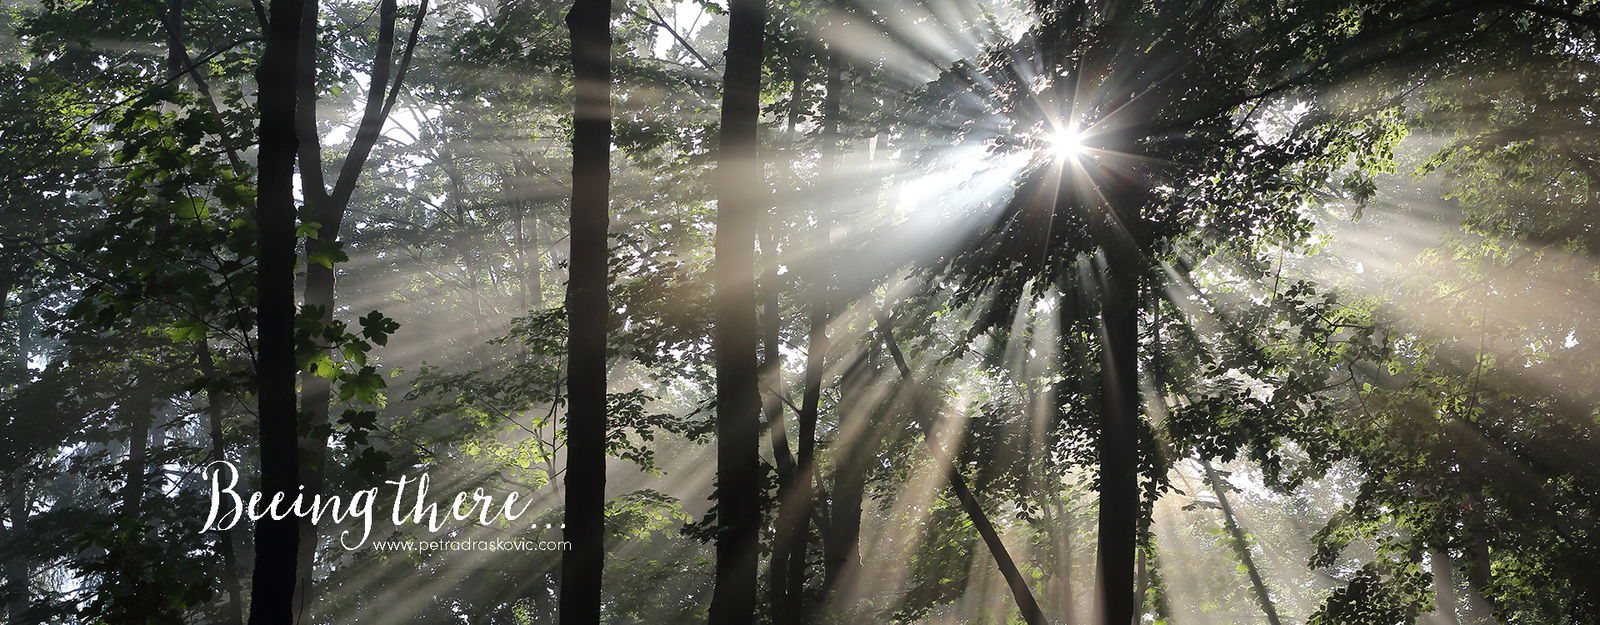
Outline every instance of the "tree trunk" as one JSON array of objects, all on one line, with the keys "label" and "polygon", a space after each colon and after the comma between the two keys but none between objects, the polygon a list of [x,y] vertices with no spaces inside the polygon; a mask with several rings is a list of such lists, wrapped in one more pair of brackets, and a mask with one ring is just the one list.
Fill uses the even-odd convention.
[{"label": "tree trunk", "polygon": [[[1025,622],[1029,625],[1047,625],[1048,621],[1033,595],[1026,579],[1021,573],[988,516],[967,486],[965,478],[955,466],[953,457],[935,440],[933,428],[920,407],[914,409],[914,419],[924,434],[925,442],[939,465],[950,467],[949,476],[950,485],[960,504],[991,554],[1010,591]],[[879,328],[891,356],[904,382],[910,385],[918,403],[922,401],[923,393],[895,340],[887,317],[879,317]]]},{"label": "tree trunk", "polygon": [[1226,494],[1227,488],[1220,474],[1208,460],[1202,459],[1200,462],[1206,473],[1206,479],[1218,500],[1219,506],[1223,514],[1224,527],[1229,537],[1230,544],[1241,564],[1245,566],[1249,578],[1258,604],[1270,625],[1281,625],[1281,621],[1267,588],[1250,552],[1248,539],[1238,524],[1229,500]]},{"label": "tree trunk", "polygon": [[1043,506],[1044,520],[1050,543],[1051,560],[1054,566],[1051,571],[1051,592],[1047,599],[1053,598],[1063,622],[1069,625],[1076,622],[1072,582],[1073,568],[1072,540],[1073,520],[1057,493],[1052,493],[1053,501]]},{"label": "tree trunk", "polygon": [[[210,461],[226,460],[226,445],[223,433],[223,409],[224,395],[221,389],[221,383],[207,339],[202,337],[196,344],[197,362],[205,382],[207,397],[206,411],[211,449]],[[243,625],[243,612],[241,590],[232,530],[214,530],[217,540],[217,548],[223,560],[222,581],[223,588],[228,597],[227,622],[231,625]]]},{"label": "tree trunk", "polygon": [[[315,0],[276,0],[271,3],[263,56],[257,70],[258,104],[260,111],[256,220],[258,236],[257,281],[257,364],[259,439],[261,466],[261,491],[268,500],[277,493],[291,500],[299,483],[294,326],[295,308],[294,281],[296,214],[292,188],[298,139],[295,128],[301,23],[308,6],[314,11]],[[269,516],[255,523],[255,554],[250,611],[250,625],[289,625],[295,619],[293,606],[299,536],[298,520],[290,516],[276,521]]]},{"label": "tree trunk", "polygon": [[[319,228],[304,240],[306,255],[303,305],[320,310],[319,323],[326,325],[333,321],[335,272],[333,268],[312,260],[313,255],[336,244],[344,211],[335,209],[325,190],[320,151],[320,140],[316,126],[317,100],[318,11],[313,3],[301,21],[296,121],[300,139],[298,159],[303,202]],[[327,460],[327,439],[320,432],[328,424],[332,390],[332,381],[308,371],[301,373],[301,403],[310,431],[300,442],[300,480],[308,497],[322,493],[326,479],[323,467]],[[307,621],[311,609],[316,553],[320,538],[319,528],[307,519],[299,519],[299,541],[296,556],[295,612],[297,622]],[[381,23],[392,31],[393,1],[381,4],[385,15]]]},{"label": "tree trunk", "polygon": [[508,168],[505,184],[506,200],[510,208],[515,211],[514,230],[514,257],[518,274],[517,278],[522,314],[543,309],[541,269],[539,245],[540,241],[537,217],[531,212],[532,202],[527,197],[527,188],[524,182],[525,170],[520,164],[514,164]]},{"label": "tree trunk", "polygon": [[1136,549],[1135,582],[1133,597],[1135,609],[1135,621],[1141,623],[1146,605],[1145,599],[1148,593],[1149,586],[1146,549]]},{"label": "tree trunk", "polygon": [[715,290],[713,344],[717,372],[717,524],[715,582],[709,614],[709,625],[748,625],[753,617],[758,549],[759,500],[762,481],[758,459],[760,405],[756,353],[758,340],[753,283],[754,228],[760,207],[761,169],[757,153],[760,83],[766,10],[763,0],[730,0],[729,37],[725,70],[716,186],[717,198],[714,270]]},{"label": "tree trunk", "polygon": [[128,457],[125,463],[121,514],[137,523],[142,515],[143,494],[146,487],[149,442],[151,425],[154,415],[153,381],[143,381],[144,388],[134,388],[131,405],[126,406],[130,420],[129,446]]},{"label": "tree trunk", "polygon": [[1434,621],[1439,625],[1461,625],[1457,613],[1457,596],[1452,561],[1446,552],[1439,550],[1429,553],[1430,566],[1433,579],[1432,584],[1435,595]]},{"label": "tree trunk", "polygon": [[[762,418],[770,431],[770,440],[778,482],[778,501],[785,501],[790,494],[796,471],[794,458],[789,444],[784,408],[787,386],[784,376],[781,349],[781,328],[783,321],[780,292],[783,279],[778,273],[778,256],[776,252],[776,218],[769,218],[763,229],[761,240],[762,257],[770,257],[772,261],[762,260],[766,270],[761,283],[762,311],[761,323],[762,341],[761,383],[767,393],[762,399]],[[774,546],[768,569],[768,590],[774,607],[784,602],[784,596],[788,588],[788,550]]]},{"label": "tree trunk", "polygon": [[[1466,555],[1470,560],[1468,572],[1469,592],[1468,602],[1473,619],[1483,623],[1497,623],[1494,613],[1494,607],[1485,594],[1489,589],[1491,582],[1490,556],[1486,542],[1480,538],[1474,536],[1469,538]],[[1481,507],[1482,502],[1473,502]]]},{"label": "tree trunk", "polygon": [[1137,201],[1101,203],[1105,214],[1096,220],[1096,232],[1107,261],[1101,300],[1101,431],[1097,441],[1099,469],[1099,509],[1095,621],[1103,625],[1129,625],[1134,622],[1136,608],[1133,601],[1135,554],[1140,512],[1137,474],[1139,453],[1137,434],[1140,411],[1137,356],[1141,253],[1138,242],[1139,214]]},{"label": "tree trunk", "polygon": [[[797,419],[797,446],[796,469],[781,500],[774,547],[774,562],[782,561],[787,568],[786,585],[781,594],[774,598],[774,622],[780,625],[795,625],[805,620],[804,591],[813,511],[815,504],[815,448],[822,382],[829,342],[827,327],[830,320],[832,272],[830,263],[832,218],[830,197],[817,203],[810,262],[811,274],[807,298],[810,309],[806,364],[804,372],[802,401]],[[824,162],[820,168],[819,179],[824,185],[836,185],[841,150],[839,132],[842,55],[831,49],[826,60],[826,90],[822,104],[823,114]]]},{"label": "tree trunk", "polygon": [[831,506],[823,542],[824,567],[821,597],[823,607],[831,607],[836,597],[842,598],[838,606],[847,608],[855,602],[848,592],[860,567],[859,541],[867,470],[884,432],[871,406],[859,404],[875,374],[871,351],[864,358],[845,373],[842,381],[837,444],[833,448],[836,458],[831,491]]},{"label": "tree trunk", "polygon": [[[5,537],[13,544],[21,544],[26,538],[30,504],[24,470],[19,466],[9,478],[6,493],[6,509],[12,526]],[[29,562],[15,556],[4,563],[4,574],[11,597],[6,606],[9,622],[22,623],[31,603]],[[13,325],[15,332],[13,360],[5,365],[11,370],[12,382],[20,389],[29,382],[28,359],[31,348],[31,310],[18,304],[16,320]],[[18,281],[12,270],[0,272],[0,325],[4,325],[4,312],[11,307],[9,297]],[[17,288],[20,296],[22,288]]]},{"label": "tree trunk", "polygon": [[[21,558],[11,558],[6,563],[4,569],[10,592],[14,593],[7,605],[9,623],[27,623],[24,616],[31,606],[30,572],[28,562]],[[30,504],[21,469],[13,474],[7,489],[7,508],[12,524],[7,537],[15,544],[26,539],[27,528]]]},{"label": "tree trunk", "polygon": [[606,346],[608,318],[608,246],[611,125],[611,0],[577,0],[565,18],[571,33],[575,92],[569,278],[565,305],[568,313],[568,375],[566,501],[564,513],[565,537],[572,546],[562,554],[559,607],[561,625],[599,625],[601,617],[601,591],[605,556],[606,414]]},{"label": "tree trunk", "polygon": [[[760,246],[765,272],[761,282],[763,347],[762,384],[767,393],[762,402],[763,420],[770,429],[770,439],[778,481],[778,501],[783,502],[789,495],[796,471],[795,460],[789,445],[787,427],[783,409],[788,390],[784,376],[781,349],[781,330],[783,319],[780,296],[784,279],[779,274],[779,258],[776,241],[779,227],[778,212],[774,210],[763,225]],[[790,69],[791,99],[787,108],[785,136],[791,149],[795,144],[794,137],[803,98],[807,64],[803,53],[795,53],[791,59]],[[788,549],[781,549],[774,545],[768,568],[768,592],[773,607],[783,603],[789,588]],[[789,180],[795,180],[792,160],[785,159],[789,164]],[[779,207],[791,198],[779,194]],[[775,535],[783,530],[775,528]]]},{"label": "tree trunk", "polygon": [[[326,186],[319,134],[316,127],[318,15],[315,2],[309,4],[299,23],[297,78],[294,87],[298,102],[293,122],[299,141],[296,147],[303,197],[318,229],[304,241],[307,255],[304,305],[320,310],[319,322],[325,326],[333,321],[336,274],[331,260],[316,262],[312,256],[337,249],[343,221],[360,175],[395,102],[410,61],[428,5],[427,0],[420,1],[398,69],[394,63],[396,0],[379,0],[379,32],[364,110],[331,191]],[[307,372],[302,378],[302,408],[307,412],[310,435],[303,440],[303,483],[308,497],[322,493],[326,481],[327,439],[321,432],[329,422],[332,393],[331,380]],[[308,617],[319,529],[307,520],[301,520],[297,565],[296,607],[301,619]]]},{"label": "tree trunk", "polygon": [[112,600],[107,621],[114,624],[144,623],[158,615],[147,613],[150,607],[143,598],[155,590],[146,577],[142,546],[148,533],[142,523],[144,497],[147,486],[151,424],[154,419],[154,380],[136,380],[127,404],[122,407],[129,419],[128,454],[123,467],[124,484],[120,493],[119,515],[124,518],[125,528],[133,530],[125,536],[126,543],[110,554],[120,576],[119,583],[130,591],[118,595]]}]

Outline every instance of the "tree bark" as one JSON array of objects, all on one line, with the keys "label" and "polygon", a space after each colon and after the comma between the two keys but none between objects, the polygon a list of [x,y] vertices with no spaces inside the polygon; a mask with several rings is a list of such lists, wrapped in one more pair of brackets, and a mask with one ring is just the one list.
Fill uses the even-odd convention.
[{"label": "tree bark", "polygon": [[1238,524],[1226,492],[1227,488],[1220,474],[1208,460],[1202,459],[1200,462],[1206,473],[1206,479],[1218,500],[1223,516],[1225,530],[1228,534],[1230,544],[1240,562],[1245,566],[1258,604],[1270,625],[1281,625],[1281,621],[1262,577],[1250,551],[1248,539],[1242,529]]},{"label": "tree bark", "polygon": [[[324,186],[320,140],[316,126],[317,96],[318,12],[313,4],[303,17],[300,27],[300,52],[298,71],[296,124],[300,139],[298,158],[302,197],[308,212],[319,226],[317,233],[304,239],[306,256],[303,306],[320,309],[319,323],[326,325],[333,320],[335,270],[311,260],[313,254],[336,245],[344,210],[335,210]],[[307,371],[301,373],[301,408],[306,414],[309,432],[300,443],[300,478],[308,497],[322,493],[326,479],[323,467],[327,459],[327,439],[320,431],[328,425],[332,390],[331,380]],[[309,519],[299,519],[299,541],[296,556],[297,577],[294,602],[297,623],[309,619],[313,594],[314,570],[320,531]],[[380,5],[380,46],[385,34],[392,35],[394,2],[386,0]],[[375,68],[374,85],[380,72]]]},{"label": "tree bark", "polygon": [[[30,572],[28,562],[21,558],[10,558],[5,565],[5,574],[8,584],[13,587],[9,591],[15,593],[7,604],[9,623],[26,623],[25,615],[31,606]],[[12,524],[7,536],[10,541],[17,543],[26,539],[30,503],[21,469],[13,473],[7,492],[7,508]]]},{"label": "tree bark", "polygon": [[837,597],[843,597],[840,607],[848,608],[854,602],[850,596],[836,594],[850,588],[860,565],[859,542],[867,469],[883,433],[872,407],[859,404],[868,384],[874,379],[873,353],[869,351],[864,360],[849,368],[842,381],[837,444],[833,448],[837,458],[830,491],[831,503],[823,540],[824,566],[821,594],[823,607],[831,607]]},{"label": "tree bark", "polygon": [[[21,544],[26,538],[31,506],[24,471],[20,466],[9,477],[6,492],[6,509],[12,525],[5,537],[13,544]],[[31,575],[29,564],[25,559],[13,557],[4,562],[4,571],[9,593],[13,593],[6,606],[8,618],[15,623],[25,623],[24,616],[31,606],[31,594],[29,586]],[[31,350],[30,333],[32,311],[19,304],[14,324],[15,336],[13,360],[5,365],[11,369],[12,382],[20,389],[29,382],[28,359]],[[4,325],[6,309],[12,308],[9,298],[14,288],[21,294],[22,289],[17,287],[18,279],[13,270],[0,272],[0,325]]]},{"label": "tree bark", "polygon": [[[226,444],[223,432],[223,409],[224,395],[207,338],[202,337],[196,344],[197,364],[204,379],[207,396],[207,406],[206,411],[211,449],[210,461],[226,460]],[[218,551],[223,560],[222,585],[228,599],[226,618],[229,625],[243,625],[243,612],[241,590],[232,530],[215,530]]]},{"label": "tree bark", "polygon": [[759,500],[762,481],[758,459],[760,402],[758,391],[756,347],[758,340],[753,283],[754,235],[762,179],[757,147],[761,64],[763,60],[766,10],[763,0],[730,0],[729,42],[726,56],[716,188],[718,198],[713,272],[715,288],[713,346],[716,362],[717,392],[717,524],[715,582],[709,614],[709,625],[748,625],[753,617],[758,549]]},{"label": "tree bark", "polygon": [[[934,439],[934,430],[920,408],[914,408],[914,417],[931,452],[940,466],[950,467],[949,476],[950,486],[963,510],[968,516],[995,561],[997,567],[1005,580],[1022,617],[1028,625],[1048,625],[1048,621],[1033,594],[1031,589],[986,513],[970,490],[963,475],[955,468],[952,456]],[[879,318],[878,328],[904,383],[909,385],[920,403],[923,393],[893,335],[887,316]]]},{"label": "tree bark", "polygon": [[605,555],[606,415],[606,352],[608,316],[608,246],[611,125],[611,0],[576,0],[565,18],[571,33],[575,94],[569,272],[566,306],[568,314],[568,381],[565,537],[572,546],[562,554],[559,607],[561,625],[599,625],[601,618],[601,591]]},{"label": "tree bark", "polygon": [[[832,271],[829,257],[831,253],[832,201],[830,196],[817,203],[810,262],[811,274],[807,296],[809,307],[807,357],[803,377],[802,401],[797,418],[796,468],[781,497],[774,548],[774,563],[781,562],[787,567],[785,588],[773,601],[774,622],[780,625],[795,625],[805,620],[804,591],[813,512],[815,505],[815,447],[823,376],[830,344],[827,329],[830,320]],[[827,56],[822,131],[825,154],[818,178],[824,185],[835,185],[841,149],[839,131],[842,56],[834,49]]]},{"label": "tree bark", "polygon": [[[379,32],[364,110],[331,191],[326,186],[320,138],[316,125],[318,26],[317,6],[313,2],[301,16],[295,90],[298,100],[293,127],[299,139],[296,151],[304,200],[319,229],[304,241],[307,257],[303,305],[320,310],[320,324],[327,325],[334,320],[336,273],[331,261],[326,264],[312,261],[313,253],[337,248],[342,224],[362,171],[395,102],[410,62],[428,5],[427,0],[420,1],[398,69],[394,61],[397,0],[379,0]],[[304,441],[302,476],[307,497],[321,494],[326,482],[327,439],[321,432],[328,425],[332,395],[332,381],[308,372],[302,376],[302,407],[307,413],[310,433]],[[308,616],[319,529],[307,520],[301,521],[297,566],[296,606],[301,619]]]},{"label": "tree bark", "polygon": [[[1102,202],[1102,213],[1094,225],[1107,262],[1101,294],[1101,423],[1097,446],[1099,469],[1099,509],[1095,621],[1104,625],[1131,625],[1137,614],[1133,599],[1135,556],[1140,510],[1137,474],[1139,453],[1137,435],[1140,412],[1138,373],[1138,317],[1142,257],[1138,201]],[[1119,199],[1124,196],[1112,192],[1111,198]]]},{"label": "tree bark", "polygon": [[[295,130],[297,70],[299,66],[301,22],[308,6],[314,11],[315,0],[275,0],[271,5],[263,56],[257,70],[259,121],[258,186],[256,216],[258,238],[257,279],[257,327],[258,349],[256,366],[262,493],[269,499],[278,493],[288,500],[295,496],[299,480],[294,332],[295,301],[294,282],[296,213],[292,189],[298,139]],[[292,517],[275,520],[268,516],[255,523],[255,554],[250,611],[250,625],[288,625],[294,621],[294,594],[299,533],[298,521]]]},{"label": "tree bark", "polygon": [[137,523],[142,515],[143,494],[146,487],[149,442],[151,425],[154,415],[153,381],[144,381],[145,388],[134,388],[132,404],[125,407],[128,411],[130,421],[129,446],[128,456],[124,466],[124,486],[121,493],[122,501],[121,514]]},{"label": "tree bark", "polygon": [[128,451],[122,469],[124,484],[120,492],[119,529],[132,530],[125,534],[126,543],[111,550],[109,555],[119,576],[119,582],[129,592],[119,593],[112,599],[106,620],[115,625],[141,623],[157,615],[147,613],[148,606],[142,598],[154,590],[146,576],[142,545],[148,533],[142,523],[142,510],[147,478],[148,454],[154,403],[154,380],[136,380],[125,404],[120,407],[129,420]]},{"label": "tree bark", "polygon": [[[765,272],[761,282],[763,344],[762,385],[766,393],[762,401],[763,419],[770,430],[770,439],[778,481],[778,499],[781,503],[789,494],[796,470],[794,457],[789,444],[784,405],[788,390],[783,370],[783,359],[780,348],[783,317],[780,294],[784,280],[779,274],[779,256],[777,251],[778,211],[768,214],[762,229],[760,246]],[[790,73],[791,97],[786,113],[785,136],[791,149],[795,144],[795,131],[803,100],[806,71],[805,54],[797,53],[791,57]],[[774,545],[768,566],[768,593],[773,606],[782,603],[789,587],[788,549],[781,549]],[[788,173],[790,181],[795,178],[791,161]],[[780,195],[780,203],[789,199]],[[775,527],[775,534],[782,532]]]}]

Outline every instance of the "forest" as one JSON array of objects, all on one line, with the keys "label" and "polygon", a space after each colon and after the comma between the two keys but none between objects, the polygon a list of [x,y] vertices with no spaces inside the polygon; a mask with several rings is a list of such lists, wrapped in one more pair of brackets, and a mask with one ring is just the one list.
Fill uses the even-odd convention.
[{"label": "forest", "polygon": [[1600,625],[1600,1],[1557,0],[0,0],[0,620],[8,624],[921,625]]}]

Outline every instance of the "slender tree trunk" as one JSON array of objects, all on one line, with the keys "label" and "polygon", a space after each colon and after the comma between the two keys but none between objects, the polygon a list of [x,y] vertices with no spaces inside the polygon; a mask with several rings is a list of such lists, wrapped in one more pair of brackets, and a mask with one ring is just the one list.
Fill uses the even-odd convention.
[{"label": "slender tree trunk", "polygon": [[562,553],[559,606],[561,625],[599,625],[601,618],[601,593],[604,562],[606,459],[606,347],[608,316],[608,246],[611,125],[611,0],[577,0],[565,18],[571,33],[575,93],[569,279],[566,300],[569,323],[568,342],[568,383],[565,536],[572,547]]},{"label": "slender tree trunk", "polygon": [[[16,468],[7,480],[6,497],[6,509],[12,525],[5,537],[13,544],[21,544],[26,539],[30,505],[24,468]],[[30,572],[29,563],[21,557],[12,557],[4,563],[4,573],[11,597],[6,606],[8,617],[12,623],[25,623],[24,616],[31,606]],[[15,335],[13,358],[6,366],[11,370],[11,382],[20,388],[29,382],[28,359],[31,348],[31,312],[26,306],[18,305],[16,318],[13,324]],[[10,308],[9,298],[17,281],[13,270],[0,271],[0,326],[4,325],[6,310]]]},{"label": "slender tree trunk", "polygon": [[[950,467],[949,480],[952,490],[991,554],[1010,591],[1025,622],[1031,625],[1047,625],[1048,621],[1034,596],[1026,578],[1021,573],[996,529],[969,488],[963,475],[954,468],[953,457],[936,440],[933,429],[922,409],[914,408],[914,419],[922,431],[929,450],[940,465]],[[922,401],[923,392],[913,376],[908,364],[893,335],[887,316],[880,317],[878,327],[891,356],[904,382],[910,385],[918,403]]]},{"label": "slender tree trunk", "polygon": [[836,596],[845,599],[838,606],[847,608],[854,603],[848,592],[860,567],[859,540],[867,469],[884,432],[875,417],[873,408],[860,403],[868,385],[874,378],[873,352],[869,351],[861,362],[851,367],[845,374],[841,384],[839,435],[833,450],[836,456],[831,492],[831,505],[823,539],[824,561],[823,581],[821,590],[822,606],[831,608]]},{"label": "slender tree trunk", "polygon": [[120,493],[121,503],[119,512],[134,532],[127,535],[128,544],[113,552],[113,558],[120,570],[120,584],[131,591],[118,595],[112,602],[108,621],[115,624],[144,623],[158,615],[147,613],[151,606],[141,599],[154,590],[145,575],[146,564],[141,556],[147,533],[142,523],[144,498],[147,487],[151,425],[154,418],[154,380],[140,380],[132,391],[128,404],[123,407],[129,417],[128,455],[123,468],[124,485]]},{"label": "slender tree trunk", "polygon": [[1440,625],[1461,625],[1457,613],[1457,595],[1452,561],[1447,553],[1437,549],[1429,554],[1430,566],[1433,579],[1432,584],[1435,595],[1435,621]]},{"label": "slender tree trunk", "polygon": [[[318,321],[325,326],[333,321],[335,271],[331,265],[312,260],[320,251],[334,249],[343,215],[326,193],[316,125],[317,102],[318,11],[314,2],[301,18],[298,69],[296,124],[301,135],[298,159],[303,202],[318,227],[316,233],[304,239],[306,255],[303,305],[320,311]],[[327,438],[319,432],[328,425],[333,383],[328,378],[306,371],[301,373],[301,408],[307,419],[308,433],[300,442],[300,481],[307,496],[316,496],[324,490],[326,479],[324,465],[327,461]],[[311,612],[316,554],[320,539],[320,529],[308,519],[299,519],[299,539],[296,557],[295,611],[297,623],[308,620]],[[393,0],[382,3],[381,9],[385,14],[381,22],[392,35]]]},{"label": "slender tree trunk", "polygon": [[[779,259],[776,240],[779,227],[778,211],[789,198],[780,194],[780,203],[763,223],[760,246],[765,270],[761,283],[763,348],[762,376],[767,394],[763,399],[763,419],[770,429],[771,443],[778,482],[778,501],[785,501],[790,494],[796,471],[795,462],[788,440],[788,431],[783,409],[788,390],[783,370],[783,359],[780,348],[783,317],[780,297],[784,280],[779,274]],[[795,131],[803,100],[807,66],[805,53],[795,53],[791,59],[790,71],[791,97],[786,116],[785,137],[791,147],[795,145]],[[784,604],[789,585],[788,549],[781,549],[774,545],[768,568],[768,590],[772,607]],[[791,161],[788,180],[795,178]],[[775,527],[775,535],[783,531]]]},{"label": "slender tree trunk", "polygon": [[541,228],[538,214],[531,200],[527,205],[527,229],[528,240],[526,249],[529,253],[528,262],[527,285],[531,295],[530,310],[539,311],[545,309],[544,298],[544,284],[542,276],[543,259],[543,251],[541,247]]},{"label": "slender tree trunk", "polygon": [[[773,556],[787,567],[786,586],[774,600],[774,621],[780,625],[795,625],[805,620],[804,592],[812,519],[815,502],[815,446],[823,376],[829,344],[827,328],[830,319],[832,270],[829,258],[831,252],[832,196],[817,202],[810,263],[811,273],[807,298],[810,309],[806,364],[804,372],[802,401],[797,419],[797,446],[796,469],[781,500]],[[841,150],[839,132],[841,76],[841,58],[837,50],[830,50],[826,64],[826,90],[822,104],[823,112],[822,134],[827,147],[819,178],[824,185],[836,185]]]},{"label": "slender tree trunk", "polygon": [[[298,140],[295,126],[301,23],[307,8],[315,11],[315,0],[275,0],[271,5],[263,57],[257,69],[259,128],[257,227],[258,236],[257,281],[257,390],[262,493],[269,499],[278,494],[289,500],[296,494],[299,481],[294,330],[295,303],[294,286],[296,212],[292,189]],[[288,625],[294,621],[294,594],[299,533],[298,521],[291,516],[277,521],[268,516],[255,523],[255,554],[250,611],[250,625]]]},{"label": "slender tree trunk", "polygon": [[[205,382],[207,397],[206,411],[210,446],[210,461],[226,460],[226,444],[223,433],[224,397],[222,386],[207,339],[202,338],[196,345],[197,362]],[[223,560],[222,581],[223,588],[228,597],[227,622],[231,625],[243,625],[243,609],[233,534],[231,530],[213,530],[216,535],[217,549]]]},{"label": "slender tree trunk", "polygon": [[[28,622],[24,616],[31,607],[30,571],[28,561],[14,557],[7,561],[4,569],[10,592],[14,593],[7,605],[9,622],[16,623]],[[14,543],[26,540],[30,503],[26,488],[26,482],[20,469],[13,474],[7,489],[7,509],[12,524],[7,537]]]},{"label": "slender tree trunk", "polygon": [[1473,618],[1484,623],[1494,623],[1498,622],[1494,615],[1494,607],[1486,597],[1491,581],[1490,555],[1485,541],[1477,537],[1470,537],[1465,555],[1470,559],[1468,573],[1469,589],[1468,604]]},{"label": "slender tree trunk", "polygon": [[1135,608],[1135,622],[1141,622],[1146,605],[1145,599],[1148,593],[1149,584],[1147,562],[1147,552],[1143,549],[1136,549],[1135,582],[1133,597]]},{"label": "slender tree trunk", "polygon": [[1200,462],[1206,473],[1206,479],[1218,500],[1223,516],[1225,530],[1228,534],[1230,544],[1241,564],[1245,566],[1249,578],[1258,604],[1270,625],[1281,625],[1281,621],[1262,577],[1250,551],[1248,538],[1238,524],[1226,492],[1227,488],[1220,474],[1208,460],[1202,459]]},{"label": "slender tree trunk", "polygon": [[1061,568],[1061,579],[1058,586],[1062,599],[1061,609],[1066,625],[1071,625],[1078,622],[1078,617],[1074,581],[1074,563],[1076,555],[1073,550],[1073,534],[1076,523],[1070,510],[1058,502],[1061,513],[1061,524],[1058,529],[1061,534],[1060,547],[1062,551]]},{"label": "slender tree trunk", "polygon": [[[778,501],[783,502],[790,496],[796,473],[795,461],[790,448],[784,411],[784,399],[787,394],[787,385],[784,378],[780,331],[783,320],[780,296],[782,279],[779,275],[775,232],[777,226],[775,217],[769,216],[761,236],[761,254],[772,258],[762,263],[767,267],[761,283],[762,310],[761,324],[763,339],[761,373],[766,393],[762,400],[762,417],[770,431],[770,439],[778,481]],[[768,569],[768,588],[773,607],[785,603],[784,595],[789,587],[788,579],[789,567],[787,563],[789,552],[774,545]],[[781,521],[774,526],[782,527]]]},{"label": "slender tree trunk", "polygon": [[[152,388],[137,388],[133,390],[135,398],[127,408],[130,421],[129,446],[128,456],[124,466],[124,486],[121,493],[122,501],[121,513],[137,523],[142,515],[143,494],[146,487],[149,442],[154,405]],[[148,387],[154,384],[148,381],[143,384]]]},{"label": "slender tree trunk", "polygon": [[507,208],[514,212],[512,235],[513,239],[513,251],[512,255],[517,276],[516,280],[519,297],[519,309],[523,315],[530,311],[531,281],[536,278],[529,274],[528,249],[525,224],[528,203],[522,197],[524,188],[520,183],[520,169],[514,165],[504,169],[502,180],[502,191]]},{"label": "slender tree trunk", "polygon": [[[367,160],[394,105],[409,64],[428,5],[427,0],[420,1],[398,69],[394,60],[397,0],[379,0],[379,30],[365,108],[331,191],[326,185],[320,141],[316,125],[318,26],[317,4],[312,1],[301,14],[294,91],[298,100],[293,122],[299,140],[296,147],[303,198],[318,227],[315,234],[304,239],[307,256],[304,304],[321,312],[319,322],[325,326],[333,321],[336,276],[332,260],[316,260],[320,253],[337,250],[342,223]],[[327,439],[320,433],[328,423],[332,396],[331,380],[307,372],[302,378],[302,408],[307,412],[310,435],[303,440],[302,475],[307,497],[320,494],[326,485]],[[319,529],[307,520],[302,520],[296,561],[297,577],[295,604],[301,620],[309,616]]]},{"label": "slender tree trunk", "polygon": [[757,149],[761,65],[763,60],[766,10],[763,0],[730,0],[729,42],[726,56],[716,188],[718,199],[715,240],[714,277],[715,289],[713,343],[717,373],[717,523],[715,582],[709,614],[709,625],[748,625],[753,618],[758,550],[759,500],[762,481],[758,459],[760,406],[756,349],[758,338],[753,280],[755,225],[760,206],[761,169]]}]

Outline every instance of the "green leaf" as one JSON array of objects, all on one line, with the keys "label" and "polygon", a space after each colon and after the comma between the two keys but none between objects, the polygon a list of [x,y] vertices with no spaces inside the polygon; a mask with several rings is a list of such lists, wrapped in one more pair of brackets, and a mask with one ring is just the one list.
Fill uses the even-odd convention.
[{"label": "green leaf", "polygon": [[175,203],[176,215],[181,219],[201,220],[209,217],[210,213],[205,200],[198,197],[190,196],[180,199]]},{"label": "green leaf", "polygon": [[401,325],[385,316],[375,309],[358,320],[362,328],[361,333],[367,339],[381,346],[387,345],[387,338],[395,332]]},{"label": "green leaf", "polygon": [[192,342],[204,339],[206,335],[206,326],[198,320],[192,319],[185,319],[177,322],[165,330],[165,334],[173,341],[177,343]]},{"label": "green leaf", "polygon": [[320,265],[331,269],[334,263],[340,263],[350,260],[337,243],[320,242],[312,247],[313,249],[308,250],[307,257],[308,262]]},{"label": "green leaf", "polygon": [[339,395],[342,400],[349,400],[353,398],[361,402],[372,403],[376,400],[378,392],[387,386],[385,380],[377,373],[375,367],[365,366],[355,373],[345,373],[340,376],[340,384]]}]

